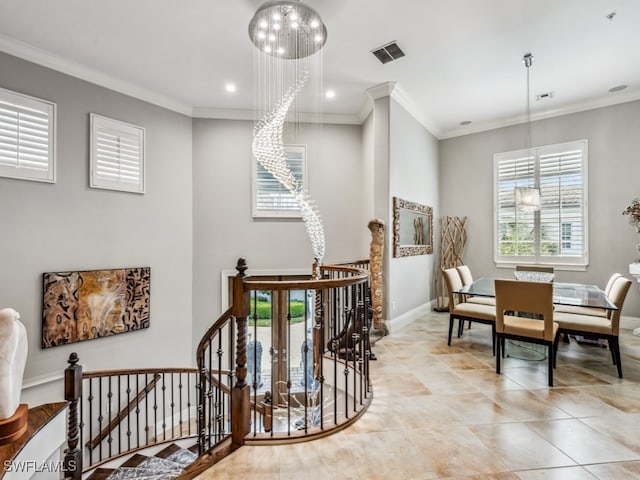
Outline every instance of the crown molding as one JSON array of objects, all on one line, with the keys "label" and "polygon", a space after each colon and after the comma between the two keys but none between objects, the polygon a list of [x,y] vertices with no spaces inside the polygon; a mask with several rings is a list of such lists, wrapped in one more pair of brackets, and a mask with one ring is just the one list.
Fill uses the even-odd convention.
[{"label": "crown molding", "polygon": [[424,113],[403,91],[400,87],[396,87],[391,96],[395,100],[428,131],[437,139],[440,139],[442,132]]},{"label": "crown molding", "polygon": [[190,116],[192,111],[192,107],[175,99],[128,82],[102,72],[65,59],[61,57],[41,49],[5,36],[0,33],[0,51],[80,79],[144,101],[185,115]]},{"label": "crown molding", "polygon": [[388,81],[371,87],[366,90],[367,96],[373,101],[387,96],[391,96],[396,86],[396,82]]},{"label": "crown molding", "polygon": [[[531,115],[531,121],[547,119],[586,111],[630,102],[640,100],[640,89],[635,89],[628,92],[620,92],[604,97],[597,99],[584,101],[579,103]],[[526,122],[526,117],[518,116],[492,122],[486,122],[464,127],[459,127],[443,131],[439,139],[443,140],[446,139],[517,125]]]},{"label": "crown molding", "polygon": [[391,97],[401,106],[417,121],[427,130],[439,140],[441,131],[433,122],[429,120],[421,110],[406,94],[395,82],[390,81],[368,88],[366,92],[369,99],[357,116],[363,124],[368,115],[373,108],[373,104],[377,99],[385,97]]},{"label": "crown molding", "polygon": [[[256,121],[257,119],[255,111],[244,109],[222,109],[210,107],[193,107],[191,116],[194,118],[215,119],[238,120],[243,120]],[[306,112],[302,112],[297,115],[300,122],[316,123],[319,119],[322,124],[338,124],[359,125],[362,123],[357,115],[335,114],[324,113],[319,116],[316,114]]]}]

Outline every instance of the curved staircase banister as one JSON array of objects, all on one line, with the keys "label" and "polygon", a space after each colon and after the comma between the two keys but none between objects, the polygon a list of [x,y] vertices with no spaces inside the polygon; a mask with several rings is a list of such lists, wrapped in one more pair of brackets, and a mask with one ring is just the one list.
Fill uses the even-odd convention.
[{"label": "curved staircase banister", "polygon": [[[196,353],[196,358],[198,362],[199,362],[202,355],[206,349],[210,341],[215,337],[217,333],[224,325],[227,322],[232,318],[233,307],[229,307],[211,327],[207,331],[202,337],[198,345]],[[202,366],[198,363],[199,368]]]},{"label": "curved staircase banister", "polygon": [[244,281],[245,291],[266,290],[282,291],[283,290],[316,290],[345,287],[366,281],[369,277],[369,271],[360,268],[332,265],[326,265],[321,267],[321,271],[327,271],[349,273],[353,275],[341,278],[298,280],[287,280],[281,281],[269,280],[265,281],[261,280],[252,280],[250,277]]}]

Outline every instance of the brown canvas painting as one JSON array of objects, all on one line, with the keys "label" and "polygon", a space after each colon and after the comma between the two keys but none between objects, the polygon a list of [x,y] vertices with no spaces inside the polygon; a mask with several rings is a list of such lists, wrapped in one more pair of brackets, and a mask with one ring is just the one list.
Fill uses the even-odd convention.
[{"label": "brown canvas painting", "polygon": [[141,329],[149,327],[150,309],[150,267],[140,267],[138,268],[48,273],[44,273],[44,296],[42,348],[48,348]]}]

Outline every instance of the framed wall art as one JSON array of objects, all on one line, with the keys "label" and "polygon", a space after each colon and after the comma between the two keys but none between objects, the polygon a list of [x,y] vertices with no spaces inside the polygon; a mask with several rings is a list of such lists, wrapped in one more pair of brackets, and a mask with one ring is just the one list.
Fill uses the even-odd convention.
[{"label": "framed wall art", "polygon": [[148,328],[150,316],[150,267],[103,270],[56,272],[43,273],[43,315],[42,348],[48,348]]}]

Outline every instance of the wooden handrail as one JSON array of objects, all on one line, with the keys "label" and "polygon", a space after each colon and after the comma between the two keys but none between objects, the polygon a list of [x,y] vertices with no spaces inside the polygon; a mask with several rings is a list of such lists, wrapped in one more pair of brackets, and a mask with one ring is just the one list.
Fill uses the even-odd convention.
[{"label": "wooden handrail", "polygon": [[363,282],[369,277],[369,271],[362,269],[353,267],[331,266],[323,266],[322,270],[352,273],[352,276],[335,279],[317,279],[301,280],[279,281],[261,281],[248,279],[244,281],[244,287],[246,291],[263,290],[272,290],[276,291],[289,290],[318,290],[344,287]]},{"label": "wooden handrail", "polygon": [[154,378],[121,410],[94,438],[86,442],[85,446],[91,449],[96,448],[126,417],[147,394],[155,388],[155,386],[162,377],[159,373],[155,373]]},{"label": "wooden handrail", "polygon": [[168,374],[177,373],[197,373],[198,369],[191,367],[178,368],[169,367],[165,368],[153,368],[131,369],[125,369],[109,370],[86,372],[82,372],[82,378],[84,379],[114,376],[157,374],[170,373]]},{"label": "wooden handrail", "polygon": [[[206,332],[201,339],[197,348],[196,355],[196,359],[200,359],[201,355],[207,347],[208,343],[210,339],[214,338],[216,332],[220,330],[226,322],[232,318],[232,306],[227,310],[221,316]],[[201,367],[199,364],[199,368]]]}]

